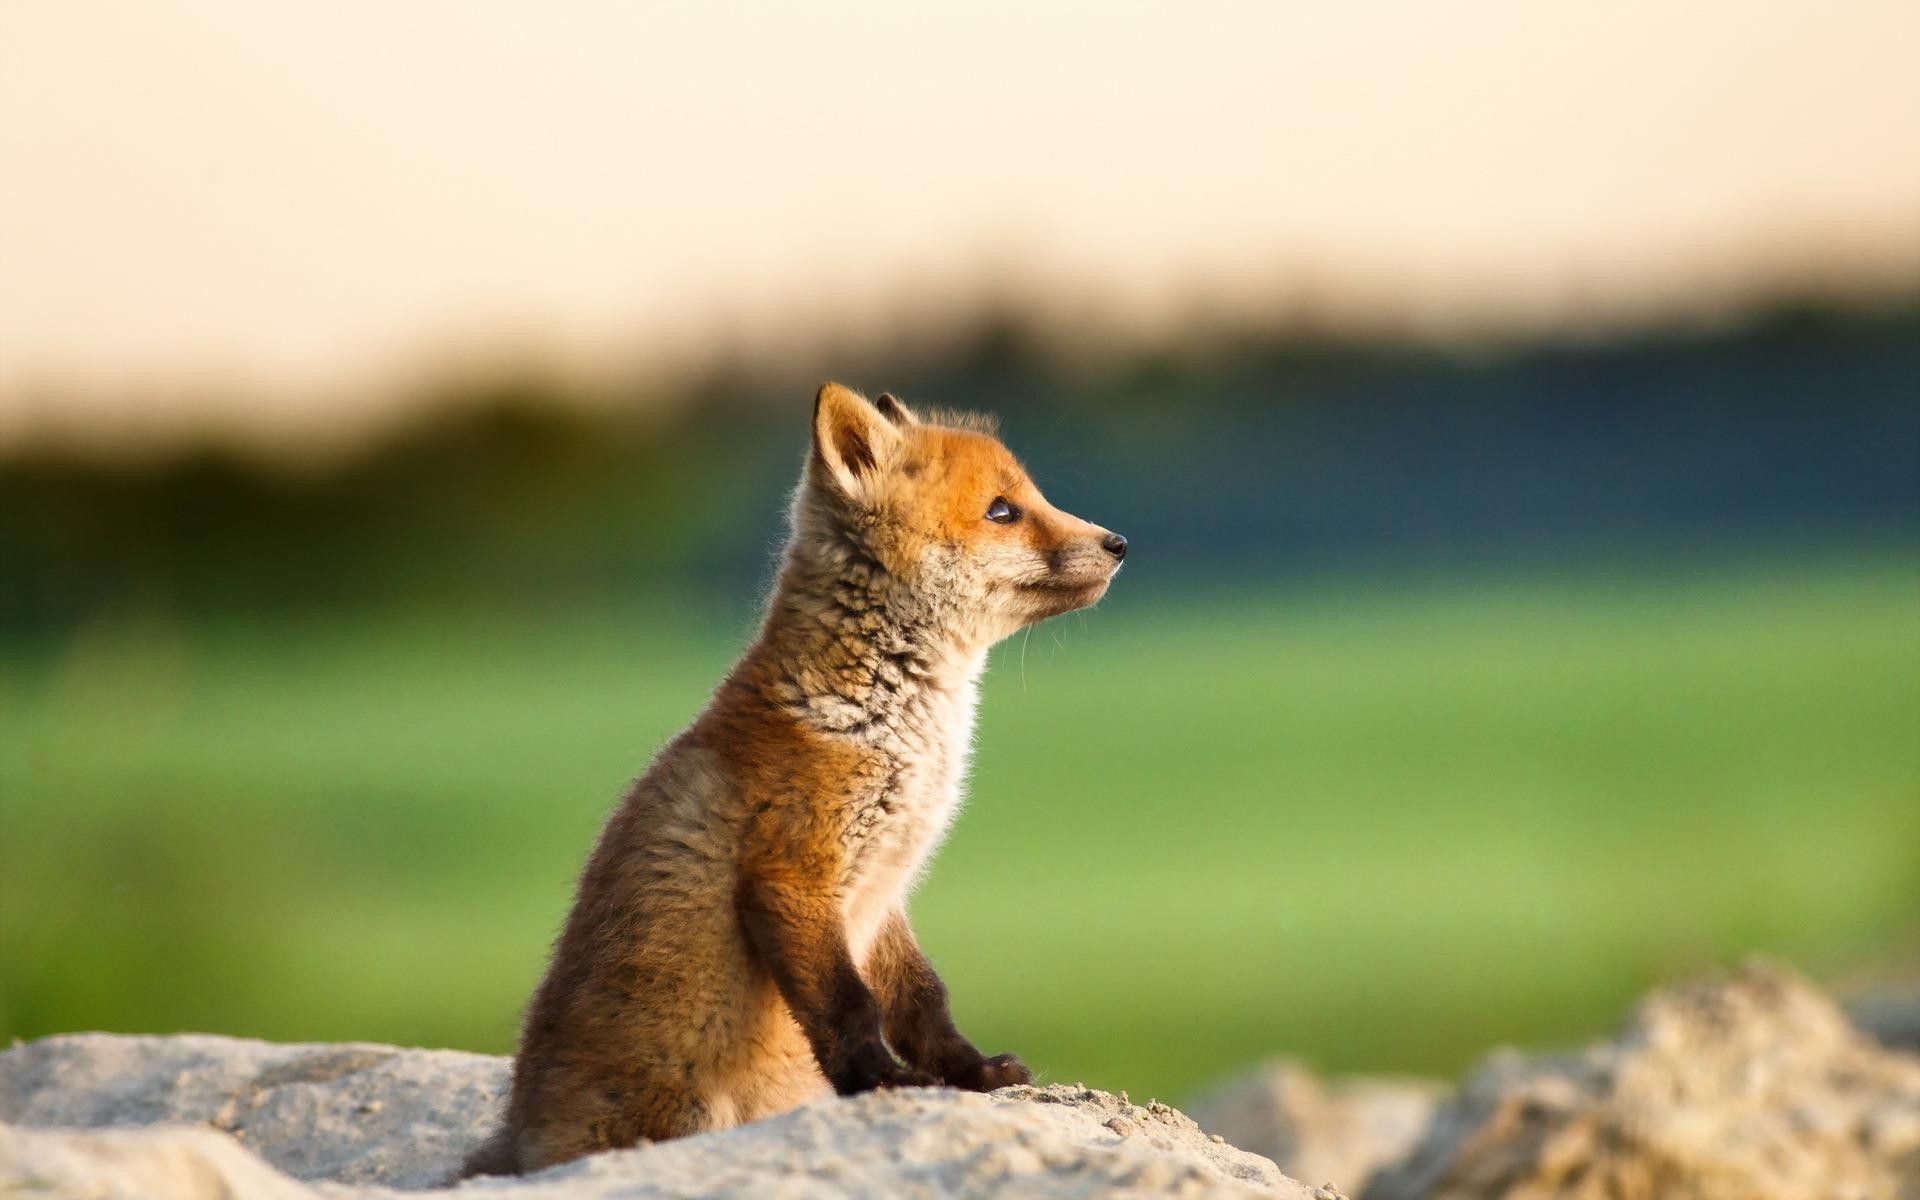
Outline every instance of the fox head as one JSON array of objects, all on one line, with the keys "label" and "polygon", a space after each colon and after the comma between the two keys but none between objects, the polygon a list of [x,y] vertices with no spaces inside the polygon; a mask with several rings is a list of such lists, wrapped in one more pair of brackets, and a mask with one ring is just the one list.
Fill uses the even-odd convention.
[{"label": "fox head", "polygon": [[932,413],[923,421],[891,394],[872,402],[838,383],[827,383],[815,397],[812,449],[792,511],[795,541],[808,553],[823,555],[838,569],[877,565],[895,590],[889,601],[922,621],[935,623],[971,647],[981,649],[1029,624],[1093,604],[1103,596],[1126,554],[1126,538],[1052,506],[983,418]]}]

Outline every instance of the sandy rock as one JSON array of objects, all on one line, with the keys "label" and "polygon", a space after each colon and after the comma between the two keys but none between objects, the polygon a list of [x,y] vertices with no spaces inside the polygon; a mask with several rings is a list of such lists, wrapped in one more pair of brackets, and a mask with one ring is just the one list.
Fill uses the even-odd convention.
[{"label": "sandy rock", "polygon": [[0,1196],[57,1200],[223,1200],[321,1200],[322,1193],[273,1169],[227,1136],[207,1129],[178,1126],[96,1131],[34,1130],[0,1124]]},{"label": "sandy rock", "polygon": [[[545,1199],[580,1194],[568,1189],[585,1178],[618,1178],[645,1186],[622,1197],[792,1196],[959,1197],[1278,1197],[1305,1200],[1313,1191],[1286,1178],[1266,1160],[1210,1141],[1191,1120],[1167,1106],[1141,1107],[1102,1092],[1057,1085],[1043,1088],[1009,1088],[988,1097],[939,1089],[880,1092],[844,1101],[823,1101],[753,1126],[583,1161],[533,1178],[523,1195]],[[1124,1135],[1107,1128],[1116,1119],[1132,1126]]]},{"label": "sandy rock", "polygon": [[1889,1047],[1920,1052],[1920,981],[1910,980],[1882,984],[1858,990],[1846,999],[1847,1012],[1857,1027]]},{"label": "sandy rock", "polygon": [[[443,1178],[488,1128],[505,1080],[505,1059],[367,1045],[282,1045],[209,1037],[125,1037],[91,1034],[50,1038],[0,1053],[0,1194],[117,1200],[261,1196],[273,1200],[393,1196],[388,1188],[420,1188]],[[1311,1197],[1315,1191],[1284,1177],[1269,1161],[1213,1141],[1192,1121],[1164,1104],[1134,1105],[1107,1093],[1057,1085],[980,1094],[915,1089],[828,1100],[743,1128],[598,1156],[518,1180],[469,1180],[456,1194],[482,1200],[557,1200],[561,1197],[905,1197]]]},{"label": "sandy rock", "polygon": [[1400,1158],[1416,1143],[1445,1094],[1445,1085],[1417,1079],[1363,1078],[1324,1081],[1297,1063],[1275,1060],[1224,1082],[1187,1106],[1188,1113],[1205,1129],[1234,1145],[1273,1160],[1287,1175],[1310,1182],[1332,1181],[1358,1195],[1377,1169]]},{"label": "sandy rock", "polygon": [[506,1060],[449,1051],[405,1050],[370,1044],[280,1044],[207,1036],[144,1037],[87,1034],[51,1037],[0,1054],[0,1121],[42,1127],[104,1128],[180,1123],[223,1131],[292,1177],[415,1188],[446,1178],[489,1127],[507,1082]]},{"label": "sandy rock", "polygon": [[1920,1196],[1920,1057],[1888,1049],[1857,1031],[1831,999],[1787,971],[1755,965],[1733,976],[1656,993],[1642,1003],[1618,1039],[1577,1054],[1529,1057],[1505,1053],[1473,1073],[1406,1159],[1374,1177],[1367,1200],[1465,1200],[1469,1198],[1611,1200],[1905,1200]]}]

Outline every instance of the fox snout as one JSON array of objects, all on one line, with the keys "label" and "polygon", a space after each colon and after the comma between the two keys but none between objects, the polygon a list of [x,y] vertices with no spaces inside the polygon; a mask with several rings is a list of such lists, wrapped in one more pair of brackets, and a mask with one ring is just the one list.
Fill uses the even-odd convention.
[{"label": "fox snout", "polygon": [[1059,539],[1039,556],[1043,572],[1037,577],[1030,576],[1018,583],[1015,589],[1029,597],[1021,616],[1027,623],[1092,605],[1103,597],[1125,558],[1128,545],[1126,537],[1060,513],[1054,525],[1077,523],[1081,528]]},{"label": "fox snout", "polygon": [[1115,574],[1126,557],[1128,540],[1121,534],[1096,529],[1091,544],[1083,548],[1075,547],[1071,553],[1074,565],[1110,578]]},{"label": "fox snout", "polygon": [[1129,543],[1125,536],[1063,514],[1064,521],[1080,524],[1082,532],[1062,538],[1051,554],[1051,565],[1056,573],[1064,575],[1097,575],[1109,578],[1116,572],[1126,556]]}]

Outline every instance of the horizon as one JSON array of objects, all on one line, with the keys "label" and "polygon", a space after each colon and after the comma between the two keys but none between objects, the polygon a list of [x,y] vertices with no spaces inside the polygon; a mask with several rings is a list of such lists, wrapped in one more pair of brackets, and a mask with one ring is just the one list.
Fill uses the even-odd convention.
[{"label": "horizon", "polygon": [[833,345],[931,337],[1000,302],[1068,345],[1165,342],[1209,320],[1232,327],[1303,316],[1324,329],[1452,344],[1616,333],[1657,324],[1722,321],[1801,294],[1861,305],[1912,296],[1920,276],[1920,155],[1920,78],[1907,68],[1920,38],[1920,8],[1865,2],[1838,13],[1803,0],[1755,11],[1728,2],[1544,12],[1507,0],[1434,14],[1379,4],[1335,12],[1241,4],[1201,24],[1160,9],[995,8],[929,16],[858,1],[804,13],[589,4],[564,23],[519,10],[356,5],[292,13],[208,0],[156,14],[126,0],[15,13],[0,53],[0,160],[29,185],[0,194],[12,286],[0,289],[0,446],[43,440],[106,448],[214,440],[269,447],[354,440],[417,413],[435,382],[529,368],[591,383],[650,369],[687,371],[723,352],[811,362]]}]

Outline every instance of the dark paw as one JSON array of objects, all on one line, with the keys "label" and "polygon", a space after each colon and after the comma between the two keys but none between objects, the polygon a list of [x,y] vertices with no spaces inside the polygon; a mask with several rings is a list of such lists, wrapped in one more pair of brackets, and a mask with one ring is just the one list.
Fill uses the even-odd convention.
[{"label": "dark paw", "polygon": [[1012,1054],[1002,1054],[989,1058],[982,1058],[948,1081],[955,1086],[971,1090],[985,1092],[1008,1086],[1029,1084],[1033,1081],[1030,1071]]},{"label": "dark paw", "polygon": [[942,1087],[942,1081],[931,1074],[909,1067],[899,1066],[883,1074],[875,1086],[886,1088],[921,1087]]},{"label": "dark paw", "polygon": [[839,1095],[850,1095],[880,1088],[919,1087],[937,1087],[941,1081],[929,1074],[900,1064],[884,1044],[876,1042],[862,1047],[850,1056],[845,1064],[830,1074],[830,1079]]}]

